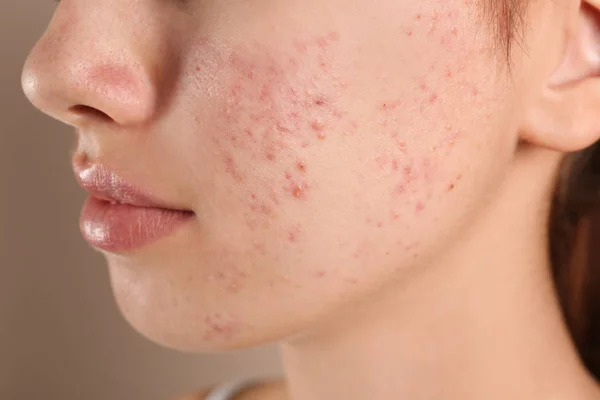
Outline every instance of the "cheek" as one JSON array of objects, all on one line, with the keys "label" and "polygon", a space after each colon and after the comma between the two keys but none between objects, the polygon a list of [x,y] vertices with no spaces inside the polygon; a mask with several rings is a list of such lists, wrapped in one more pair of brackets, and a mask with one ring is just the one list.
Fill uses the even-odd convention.
[{"label": "cheek", "polygon": [[[335,31],[325,35],[294,40],[284,49],[277,51],[257,45],[234,49],[219,61],[221,71],[217,80],[224,82],[218,97],[215,122],[210,131],[210,146],[213,150],[219,174],[214,177],[221,180],[230,188],[231,201],[237,211],[242,210],[249,229],[267,227],[284,214],[299,208],[305,208],[314,198],[321,185],[315,166],[324,152],[331,156],[331,143],[338,141],[340,136],[354,134],[359,127],[344,108],[341,101],[347,90],[347,84],[333,72],[336,50],[340,37]],[[285,236],[289,242],[297,242],[302,230],[297,222],[287,227]]]},{"label": "cheek", "polygon": [[[464,158],[475,147],[472,122],[483,110],[469,111],[481,102],[485,89],[473,84],[477,79],[467,62],[482,63],[463,46],[469,33],[458,30],[459,11],[448,9],[415,13],[392,33],[402,40],[398,43],[381,38],[382,47],[367,43],[365,48],[378,50],[373,54],[347,46],[357,39],[335,31],[311,37],[300,36],[271,47],[256,43],[239,45],[223,51],[204,44],[203,59],[192,68],[211,96],[205,127],[199,126],[204,146],[210,149],[210,164],[217,170],[209,179],[215,200],[212,218],[223,244],[234,230],[244,240],[219,250],[232,259],[241,255],[282,263],[303,252],[297,262],[307,264],[307,257],[313,257],[311,265],[345,262],[361,265],[377,256],[386,256],[397,263],[420,256],[424,244],[422,238],[432,226],[448,215],[443,208],[459,189],[468,164]],[[331,253],[333,247],[338,258],[325,259],[323,253]],[[310,272],[319,278],[325,276],[321,268]],[[425,49],[418,59],[409,56],[419,49]]]}]

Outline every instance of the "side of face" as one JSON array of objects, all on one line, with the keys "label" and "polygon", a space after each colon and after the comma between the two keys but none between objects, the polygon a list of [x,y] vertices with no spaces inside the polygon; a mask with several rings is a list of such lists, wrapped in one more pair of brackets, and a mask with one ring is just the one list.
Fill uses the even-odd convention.
[{"label": "side of face", "polygon": [[[78,154],[114,167],[128,180],[195,211],[196,219],[170,236],[132,253],[107,255],[113,289],[123,314],[142,334],[172,347],[196,350],[230,349],[284,339],[335,313],[346,304],[366,297],[440,254],[477,215],[507,169],[516,141],[517,92],[503,68],[475,3],[462,1],[346,0],[188,2],[184,5],[128,0],[63,0],[50,26],[30,56],[23,75],[27,93],[35,105],[55,117],[75,125],[79,132]],[[108,115],[100,119],[91,111],[73,120],[69,106],[84,105]]]}]

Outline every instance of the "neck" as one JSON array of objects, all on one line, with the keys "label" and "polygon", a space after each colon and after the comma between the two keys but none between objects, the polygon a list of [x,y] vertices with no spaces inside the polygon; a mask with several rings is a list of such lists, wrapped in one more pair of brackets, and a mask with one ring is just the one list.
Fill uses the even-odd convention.
[{"label": "neck", "polygon": [[[564,323],[554,290],[547,253],[546,232],[549,194],[552,189],[556,168],[548,167],[543,180],[538,165],[557,166],[557,154],[539,150],[520,159],[492,203],[452,249],[444,252],[443,261],[419,267],[419,272],[400,284],[391,285],[380,293],[345,311],[301,336],[282,344],[282,352],[291,400],[367,399],[374,400],[401,399],[462,399],[527,399],[588,398],[596,389],[580,362]],[[530,182],[546,182],[538,186]]]}]

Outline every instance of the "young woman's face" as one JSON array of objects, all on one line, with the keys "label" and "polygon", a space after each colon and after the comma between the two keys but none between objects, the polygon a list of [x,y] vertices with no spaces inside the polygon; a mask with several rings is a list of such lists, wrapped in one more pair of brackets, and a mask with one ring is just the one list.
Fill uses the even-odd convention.
[{"label": "young woman's face", "polygon": [[289,337],[388,284],[406,272],[430,262],[455,241],[483,207],[508,165],[515,145],[515,89],[475,0],[306,0],[166,1],[132,0],[62,0],[49,28],[30,56],[23,75],[24,89],[36,107],[78,128],[78,144],[73,161],[80,177],[107,169],[169,207],[194,211],[172,225],[164,212],[121,227],[109,218],[120,205],[96,204],[81,218],[85,237],[106,253],[115,294],[126,318],[145,335],[170,346],[198,350],[235,348]]}]

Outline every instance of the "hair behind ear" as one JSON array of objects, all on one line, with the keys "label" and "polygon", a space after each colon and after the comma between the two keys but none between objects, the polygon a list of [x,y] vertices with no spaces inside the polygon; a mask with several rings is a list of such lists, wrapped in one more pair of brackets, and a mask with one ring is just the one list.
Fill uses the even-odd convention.
[{"label": "hair behind ear", "polygon": [[563,162],[557,188],[555,193],[550,221],[550,251],[555,282],[567,324],[583,361],[593,375],[600,379],[600,144],[597,143],[585,150],[567,155]]}]

